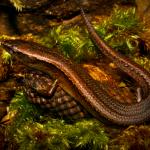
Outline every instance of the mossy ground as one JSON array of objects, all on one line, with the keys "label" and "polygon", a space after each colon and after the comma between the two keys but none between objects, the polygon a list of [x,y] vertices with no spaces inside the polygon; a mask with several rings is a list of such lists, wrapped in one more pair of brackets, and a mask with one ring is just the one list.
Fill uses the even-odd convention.
[{"label": "mossy ground", "polygon": [[[80,120],[72,124],[70,124],[60,119],[53,119],[50,114],[49,116],[39,107],[29,103],[26,98],[22,93],[18,92],[11,102],[9,109],[9,113],[11,113],[15,116],[10,124],[6,126],[6,132],[8,142],[8,146],[13,146],[22,150],[46,149],[55,150],[82,149],[87,149],[91,150],[93,149],[97,150],[102,149],[121,149],[125,150],[137,148],[135,149],[148,149],[150,146],[150,130],[149,125],[131,126],[126,129],[124,128],[104,125],[103,123],[94,119],[86,119]],[[138,46],[139,42],[140,34],[143,30],[143,27],[135,15],[135,8],[130,8],[125,10],[116,6],[111,16],[109,17],[101,24],[97,22],[93,22],[94,26],[96,30],[105,40],[111,46],[122,53],[128,56],[137,62],[148,70],[150,70],[150,61],[147,56],[140,55],[139,47]],[[82,27],[75,25],[77,26],[67,26],[69,27],[59,26],[54,28],[46,35],[44,37],[31,35],[25,35],[22,39],[28,39],[36,41],[42,44],[51,48],[56,47],[67,57],[79,62],[89,59],[98,59],[97,50],[90,39],[89,40],[88,34],[84,27],[80,28]]]},{"label": "mossy ground", "polygon": [[83,148],[90,147],[90,149],[105,149],[108,143],[109,139],[107,135],[104,131],[104,129],[103,124],[98,121],[94,119],[84,119],[76,122],[72,124],[66,123],[64,120],[60,119],[53,119],[50,114],[48,117],[44,111],[37,106],[36,106],[30,103],[29,102],[25,96],[21,92],[17,94],[16,95],[11,102],[9,109],[9,114],[15,114],[9,126],[8,124],[6,131],[8,136],[8,140],[14,145],[14,147],[18,145],[20,150],[25,150],[26,148],[29,150],[36,150],[41,148],[53,150],[65,150],[73,148],[77,148],[81,149]]},{"label": "mossy ground", "polygon": [[29,102],[22,92],[18,92],[15,96],[11,102],[9,109],[9,115],[14,117],[11,117],[11,122],[7,126],[5,130],[7,137],[8,143],[7,141],[7,146],[17,148],[20,150],[37,150],[41,149],[50,150],[68,150],[72,149],[89,150],[112,149],[112,150],[116,149],[120,150],[121,149],[127,150],[136,148],[140,150],[140,148],[148,150],[150,143],[150,130],[149,125],[145,125],[124,127],[111,126],[106,124],[104,124],[97,120],[93,118],[89,119],[84,119],[77,121],[73,123],[69,123],[64,120],[60,119],[55,119],[49,114],[39,107],[34,105]]}]

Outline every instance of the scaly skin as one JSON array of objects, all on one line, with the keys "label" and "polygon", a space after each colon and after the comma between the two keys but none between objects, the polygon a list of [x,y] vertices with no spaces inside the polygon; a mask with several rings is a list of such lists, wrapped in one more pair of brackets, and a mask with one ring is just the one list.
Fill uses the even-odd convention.
[{"label": "scaly skin", "polygon": [[142,90],[143,97],[147,98],[144,100],[143,100],[146,105],[146,103],[148,104],[150,103],[146,101],[150,101],[150,74],[140,66],[135,63],[126,57],[117,52],[106,44],[104,40],[98,35],[85,14],[84,10],[81,8],[80,7],[81,13],[81,14],[86,25],[91,38],[96,45],[103,54],[109,58],[122,70],[129,75],[141,86]]},{"label": "scaly skin", "polygon": [[77,101],[67,93],[59,86],[56,87],[55,92],[51,95],[49,92],[52,86],[53,82],[54,81],[44,74],[42,74],[36,71],[29,72],[25,73],[23,79],[24,86],[23,89],[25,92],[29,100],[33,103],[38,104],[42,107],[47,108],[57,117],[62,117],[65,119],[69,119],[74,120],[83,118],[88,116],[87,113],[83,107],[77,103]]},{"label": "scaly skin", "polygon": [[[20,59],[21,62],[29,67],[43,72],[52,77],[51,71],[55,74],[57,69],[60,72],[68,79],[68,82],[71,82],[78,91],[81,97],[76,99],[87,111],[100,120],[102,116],[115,123],[125,125],[133,124],[137,124],[141,123],[145,121],[149,121],[150,117],[150,108],[149,110],[150,102],[150,95],[139,103],[131,105],[122,104],[113,98],[108,95],[103,89],[103,85],[99,84],[89,76],[86,72],[80,65],[76,64],[65,58],[61,55],[55,52],[52,52],[51,50],[36,43],[19,40],[2,40],[1,43],[2,46],[15,57]],[[115,60],[119,59],[119,66],[120,66],[129,72],[129,74],[136,74],[135,78],[142,80],[145,90],[145,97],[148,92],[149,94],[150,80],[149,73],[142,69],[137,65],[130,61],[128,61],[119,55],[115,52],[111,50],[111,53],[116,55]],[[66,85],[62,86],[64,81],[60,78],[59,80],[59,84],[66,92],[71,93],[69,88],[65,88]],[[55,71],[50,70],[51,66],[56,69]],[[133,70],[137,73],[132,73],[128,70]],[[97,44],[100,45],[104,43],[102,42]],[[125,67],[128,65],[129,67]],[[110,54],[107,55],[110,56]],[[95,30],[94,33],[95,35]],[[96,41],[97,42],[100,40]]]},{"label": "scaly skin", "polygon": [[145,97],[149,96],[150,92],[150,74],[145,70],[141,67],[126,57],[117,52],[107,45],[104,41],[96,32],[86,16],[82,8],[80,8],[81,12],[81,14],[87,27],[89,33],[91,37],[91,38],[102,53],[109,58],[122,70],[132,77],[140,85],[142,89],[143,95]]}]

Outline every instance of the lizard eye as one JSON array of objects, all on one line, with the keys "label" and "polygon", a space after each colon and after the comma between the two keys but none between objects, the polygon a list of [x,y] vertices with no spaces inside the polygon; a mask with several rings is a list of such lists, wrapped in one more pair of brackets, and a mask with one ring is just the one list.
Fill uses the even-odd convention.
[{"label": "lizard eye", "polygon": [[8,53],[13,54],[15,52],[11,49],[13,48],[4,47],[4,48]]},{"label": "lizard eye", "polygon": [[8,52],[11,54],[13,54],[14,53],[12,49],[10,48]]}]

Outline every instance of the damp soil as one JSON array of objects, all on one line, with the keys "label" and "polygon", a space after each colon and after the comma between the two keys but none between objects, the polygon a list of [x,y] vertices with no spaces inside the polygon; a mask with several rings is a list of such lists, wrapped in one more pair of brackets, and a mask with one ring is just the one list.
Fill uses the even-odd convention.
[{"label": "damp soil", "polygon": [[[67,26],[71,26],[78,25],[84,26],[81,18],[79,9],[74,1],[75,0],[59,0],[51,1],[47,3],[47,0],[44,0],[40,2],[34,7],[32,2],[26,5],[26,6],[23,10],[19,12],[7,1],[3,0],[2,3],[0,1],[0,35],[19,36],[24,38],[28,34],[44,36],[49,30],[62,24]],[[96,59],[97,60],[82,62],[82,65],[92,77],[105,86],[106,91],[112,96],[122,103],[133,104],[131,103],[136,103],[136,85],[129,76],[125,74],[113,65],[111,61],[104,57],[100,61]],[[150,131],[149,124],[146,125],[126,127],[119,127],[115,125],[106,124],[105,129],[111,139],[109,145],[109,149],[117,149],[121,148],[121,145],[124,145],[124,141],[127,143],[131,143],[129,148],[125,149],[147,149],[147,147],[143,141],[148,138],[150,139]],[[1,56],[0,61],[0,120],[7,114],[7,107],[8,107],[12,97],[14,96],[15,91],[14,86],[19,86],[14,74],[17,74],[23,70],[24,66],[20,66],[17,62],[14,63],[12,71],[9,66],[11,65],[3,63]],[[84,0],[82,4],[86,11],[87,15],[91,21],[96,21],[101,22],[105,19],[110,16],[114,6],[118,5],[126,9],[127,8],[135,6],[136,5],[132,2],[116,0],[95,0],[97,1],[89,0]],[[7,147],[4,139],[6,139],[5,134],[5,130],[4,125],[0,126],[0,149],[7,149]],[[2,49],[0,49],[0,54],[2,53]],[[143,34],[143,40],[145,37]],[[126,98],[124,101],[124,97]]]}]

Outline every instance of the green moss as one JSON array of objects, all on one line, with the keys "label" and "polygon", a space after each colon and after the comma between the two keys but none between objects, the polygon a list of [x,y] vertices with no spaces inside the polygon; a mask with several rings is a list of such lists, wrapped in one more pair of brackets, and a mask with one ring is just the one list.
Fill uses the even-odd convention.
[{"label": "green moss", "polygon": [[9,64],[11,61],[11,56],[7,51],[3,50],[2,55],[3,62],[6,64]]},{"label": "green moss", "polygon": [[139,37],[138,34],[143,30],[143,26],[140,23],[138,19],[135,14],[135,8],[132,8],[124,9],[117,6],[116,6],[113,11],[110,17],[103,22],[102,24],[98,25],[96,25],[96,29],[99,35],[101,35],[104,39],[110,46],[124,54],[128,55],[132,55],[136,53],[138,48],[138,41]]},{"label": "green moss", "polygon": [[113,11],[112,16],[111,14],[111,19],[112,23],[111,21],[112,26],[119,28],[117,29],[128,30],[132,30],[132,32],[136,29],[134,28],[138,28],[139,27],[139,23],[138,19],[135,15],[135,8],[130,8],[126,10],[122,9],[117,6],[116,6]]},{"label": "green moss", "polygon": [[134,149],[139,150],[148,150],[150,146],[150,130],[149,126],[145,126],[141,125],[142,126],[131,126],[124,130],[123,132],[110,142],[112,146],[110,146],[110,149],[121,150],[119,149],[126,150],[130,150]]},{"label": "green moss", "polygon": [[96,53],[95,48],[91,41],[88,37],[84,30],[81,28],[77,26],[72,27],[68,28],[62,27],[64,26],[60,26],[56,28],[54,28],[51,32],[51,36],[54,40],[60,50],[65,56],[69,58],[73,58],[75,60],[79,61],[84,59],[88,59],[96,57]]},{"label": "green moss", "polygon": [[135,62],[139,64],[145,68],[146,70],[150,71],[150,59],[146,57],[141,57],[143,56],[139,57],[135,57],[133,58]]},{"label": "green moss", "polygon": [[[135,14],[135,8],[131,8],[125,9],[116,6],[113,11],[110,17],[109,17],[103,21],[103,23],[94,22],[92,23],[94,26],[98,34],[102,36],[102,37],[110,46],[124,54],[129,55],[134,55],[139,52],[138,51],[138,45],[139,33],[143,31],[143,27],[140,23]],[[41,35],[27,35],[26,38],[24,37],[21,39],[30,39],[37,42],[50,48],[56,47],[67,57],[75,60],[78,61],[86,60],[98,58],[97,51],[96,47],[94,45],[90,39],[87,31],[85,27],[77,26],[78,25],[72,26],[66,26],[60,25],[60,26],[52,28],[48,33],[43,36],[43,34]],[[0,35],[0,39],[6,38],[10,38],[11,37],[1,36]]]},{"label": "green moss", "polygon": [[[125,9],[116,6],[113,11],[110,17],[104,20],[104,22],[100,24],[98,22],[92,23],[94,26],[97,32],[110,46],[124,54],[129,55],[133,55],[137,53],[138,53],[138,47],[139,33],[143,31],[143,27],[140,23],[138,19],[135,14],[135,8],[131,8]],[[58,47],[60,50],[65,56],[78,61],[97,58],[97,55],[96,48],[93,44],[89,37],[87,30],[80,26],[72,26],[74,27],[66,26],[62,26],[62,25],[55,28],[54,28],[44,37],[42,42],[43,42],[46,46],[48,42],[50,43],[50,47],[54,46],[54,45]]]},{"label": "green moss", "polygon": [[10,0],[10,1],[15,7],[19,12],[20,10],[21,12],[22,8],[24,8],[24,5],[23,5],[21,0]]},{"label": "green moss", "polygon": [[47,149],[54,150],[65,150],[73,148],[83,148],[90,147],[91,150],[103,149],[107,146],[108,140],[108,138],[101,123],[93,119],[88,120],[84,119],[77,122],[73,124],[68,124],[64,122],[66,121],[59,119],[53,119],[49,116],[50,117],[46,117],[44,114],[43,109],[42,110],[38,107],[28,102],[26,98],[22,93],[18,93],[13,99],[11,103],[9,108],[9,112],[15,112],[15,116],[10,125],[8,125],[7,130],[7,134],[11,144],[15,143],[19,148],[21,150],[33,150],[44,149],[49,150]]},{"label": "green moss", "polygon": [[[43,109],[30,103],[23,94],[24,93],[20,92],[13,98],[9,108],[9,112],[15,113],[14,117],[11,123],[7,127],[6,131],[9,145],[8,146],[12,146],[16,149],[23,150],[37,150],[41,149],[50,150],[63,150],[78,149],[82,150],[86,149],[95,150],[105,149],[120,150],[120,149],[127,150],[134,148],[132,147],[147,149],[150,145],[150,139],[149,141],[150,134],[150,130],[149,126],[144,125],[138,126],[132,126],[122,131],[118,128],[113,128],[106,131],[113,135],[106,134],[105,131],[106,126],[94,119],[83,119],[78,121],[71,124],[66,123],[63,119],[54,119],[43,110]],[[110,140],[107,136],[112,137]]]},{"label": "green moss", "polygon": [[[138,34],[142,32],[144,27],[143,26],[139,21],[135,13],[135,8],[131,8],[125,9],[118,6],[115,6],[110,17],[104,20],[101,24],[97,22],[93,23],[96,30],[98,34],[102,36],[102,37],[110,46],[124,54],[129,55],[134,55],[139,52],[138,51],[138,42],[139,38]],[[57,46],[60,50],[65,56],[78,61],[90,59],[97,58],[96,48],[91,41],[87,32],[83,27],[75,26],[66,26],[60,25],[62,26],[55,27],[49,31],[47,35],[41,36],[39,36],[38,42],[50,48]],[[22,1],[19,0],[13,0],[12,2],[17,5]]]},{"label": "green moss", "polygon": [[[0,44],[0,48],[2,52],[1,57],[3,59],[3,63],[8,64],[11,62],[11,55],[1,47],[1,42]],[[0,39],[6,39],[10,37],[6,35],[0,35]]]}]

